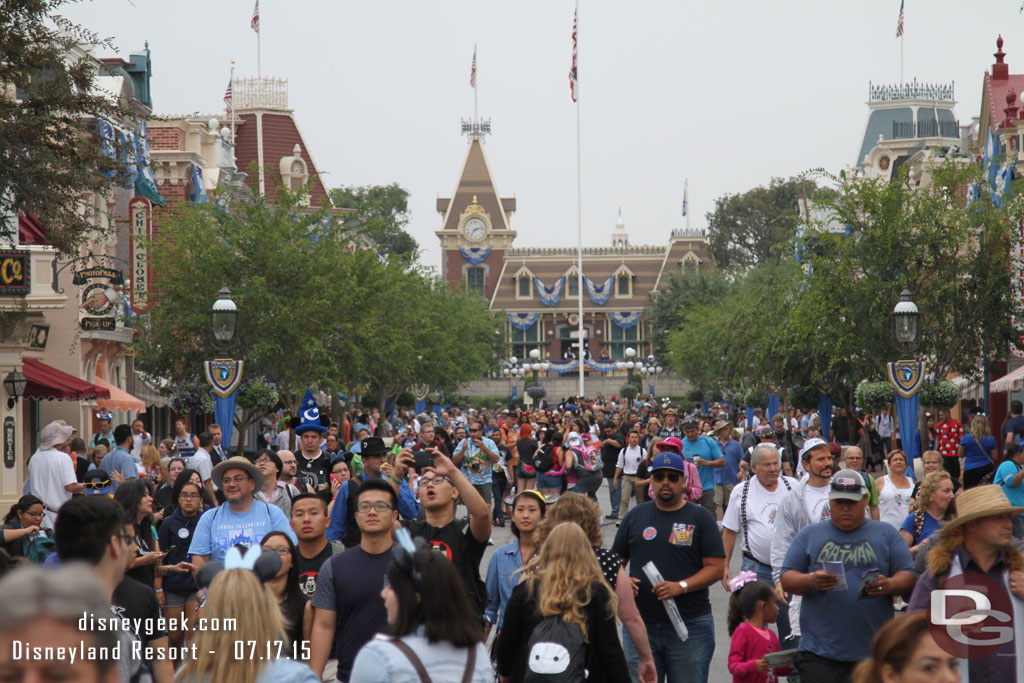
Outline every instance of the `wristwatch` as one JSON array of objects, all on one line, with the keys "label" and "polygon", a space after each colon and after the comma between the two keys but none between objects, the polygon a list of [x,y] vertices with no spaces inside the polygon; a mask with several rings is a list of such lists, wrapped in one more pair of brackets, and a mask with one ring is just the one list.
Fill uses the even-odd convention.
[{"label": "wristwatch", "polygon": [[678,582],[684,594],[686,593],[688,588],[688,584],[686,580],[682,580]]}]

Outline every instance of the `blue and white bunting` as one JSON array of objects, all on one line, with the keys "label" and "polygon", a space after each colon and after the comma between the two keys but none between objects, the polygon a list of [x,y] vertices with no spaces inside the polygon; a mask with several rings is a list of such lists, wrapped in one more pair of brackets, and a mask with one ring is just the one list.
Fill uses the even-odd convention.
[{"label": "blue and white bunting", "polygon": [[549,372],[552,372],[560,374],[571,372],[577,369],[579,364],[578,360],[572,359],[574,360],[556,361],[549,361]]},{"label": "blue and white bunting", "polygon": [[470,264],[476,265],[481,263],[486,260],[491,250],[491,247],[460,247],[459,251]]},{"label": "blue and white bunting", "polygon": [[598,305],[602,305],[607,301],[611,294],[614,282],[614,275],[608,278],[604,283],[600,284],[596,283],[586,276],[583,279],[587,293],[594,303]]},{"label": "blue and white bunting", "polygon": [[633,327],[638,323],[642,316],[642,311],[624,312],[617,312],[611,311],[609,314],[614,324],[621,329],[629,329]]},{"label": "blue and white bunting", "polygon": [[1013,179],[1013,161],[1006,163],[997,173],[994,182],[992,196],[993,204],[1001,209],[1005,202],[1007,192]]},{"label": "blue and white bunting", "polygon": [[544,285],[538,278],[534,277],[534,281],[535,287],[542,302],[547,306],[553,306],[557,304],[560,298],[565,279],[563,275],[550,287]]},{"label": "blue and white bunting", "polygon": [[512,325],[517,329],[524,331],[528,329],[535,324],[539,317],[539,313],[534,312],[532,313],[507,313],[507,318]]},{"label": "blue and white bunting", "polygon": [[189,196],[189,200],[198,203],[206,203],[208,199],[205,189],[205,183],[202,168],[196,164],[192,163],[192,185],[193,189]]},{"label": "blue and white bunting", "polygon": [[585,362],[587,366],[596,371],[601,372],[610,372],[618,369],[617,361],[613,360],[597,360],[587,359]]}]

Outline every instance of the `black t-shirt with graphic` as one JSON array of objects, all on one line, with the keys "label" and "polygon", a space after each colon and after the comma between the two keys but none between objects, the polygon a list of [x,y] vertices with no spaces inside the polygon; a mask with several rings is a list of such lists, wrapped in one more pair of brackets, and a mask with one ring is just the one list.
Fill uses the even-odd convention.
[{"label": "black t-shirt with graphic", "polygon": [[324,562],[334,554],[331,543],[327,543],[323,550],[315,556],[311,558],[305,558],[300,551],[298,554],[298,579],[299,587],[302,592],[307,598],[311,598],[315,592],[317,576]]},{"label": "black t-shirt with graphic", "polygon": [[[329,481],[329,476],[331,473],[331,467],[330,456],[324,452],[312,460],[307,459],[301,452],[296,453],[297,469],[297,474],[296,478],[304,484],[309,484],[316,491],[320,486]],[[299,490],[305,490],[301,486]]]},{"label": "black t-shirt with graphic", "polygon": [[444,553],[448,560],[452,562],[466,585],[471,605],[478,616],[482,617],[484,607],[486,603],[486,589],[480,577],[480,565],[488,541],[479,542],[473,535],[467,520],[455,520],[440,528],[431,526],[424,520],[411,520],[405,523],[408,530],[413,537],[423,538],[431,549]]}]

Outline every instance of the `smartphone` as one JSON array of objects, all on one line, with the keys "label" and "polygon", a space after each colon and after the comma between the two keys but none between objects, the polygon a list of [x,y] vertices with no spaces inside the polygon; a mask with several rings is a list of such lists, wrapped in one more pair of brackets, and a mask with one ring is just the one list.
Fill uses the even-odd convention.
[{"label": "smartphone", "polygon": [[427,451],[418,450],[413,452],[413,456],[414,460],[413,464],[413,468],[419,475],[427,468],[435,466],[435,458],[434,454]]},{"label": "smartphone", "polygon": [[393,446],[391,451],[391,455],[394,456],[398,455],[401,451],[402,449],[400,444],[396,442]]}]

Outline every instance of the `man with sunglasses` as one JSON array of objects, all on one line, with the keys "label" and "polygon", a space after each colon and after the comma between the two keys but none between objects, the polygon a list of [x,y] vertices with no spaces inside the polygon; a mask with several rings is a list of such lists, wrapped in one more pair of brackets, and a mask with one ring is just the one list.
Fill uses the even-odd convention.
[{"label": "man with sunglasses", "polygon": [[[651,469],[655,499],[631,509],[623,520],[610,550],[629,562],[629,575],[639,589],[635,602],[648,631],[648,639],[660,680],[670,683],[707,681],[711,659],[715,648],[714,626],[708,588],[722,579],[725,567],[725,553],[714,517],[702,506],[687,502],[684,492],[687,488],[686,464],[681,455],[664,451],[653,457]],[[663,603],[673,599],[690,634],[686,641],[679,640]],[[631,670],[636,670],[639,662],[636,647],[627,633],[623,632],[623,645]],[[642,569],[649,562],[653,562],[665,580],[653,586]]]},{"label": "man with sunglasses", "polygon": [[457,466],[461,466],[465,476],[490,507],[492,500],[492,463],[497,463],[500,458],[497,446],[493,440],[483,435],[481,421],[475,419],[470,421],[468,431],[468,438],[462,440],[455,449],[451,459]]},{"label": "man with sunglasses", "polygon": [[800,612],[801,638],[795,662],[803,682],[847,680],[858,662],[870,655],[873,635],[894,616],[892,595],[905,593],[914,586],[913,562],[908,548],[896,529],[887,523],[866,519],[865,513],[868,503],[868,489],[860,473],[844,468],[831,477],[828,496],[829,520],[808,525],[795,535],[780,569],[783,590],[803,596]]}]

